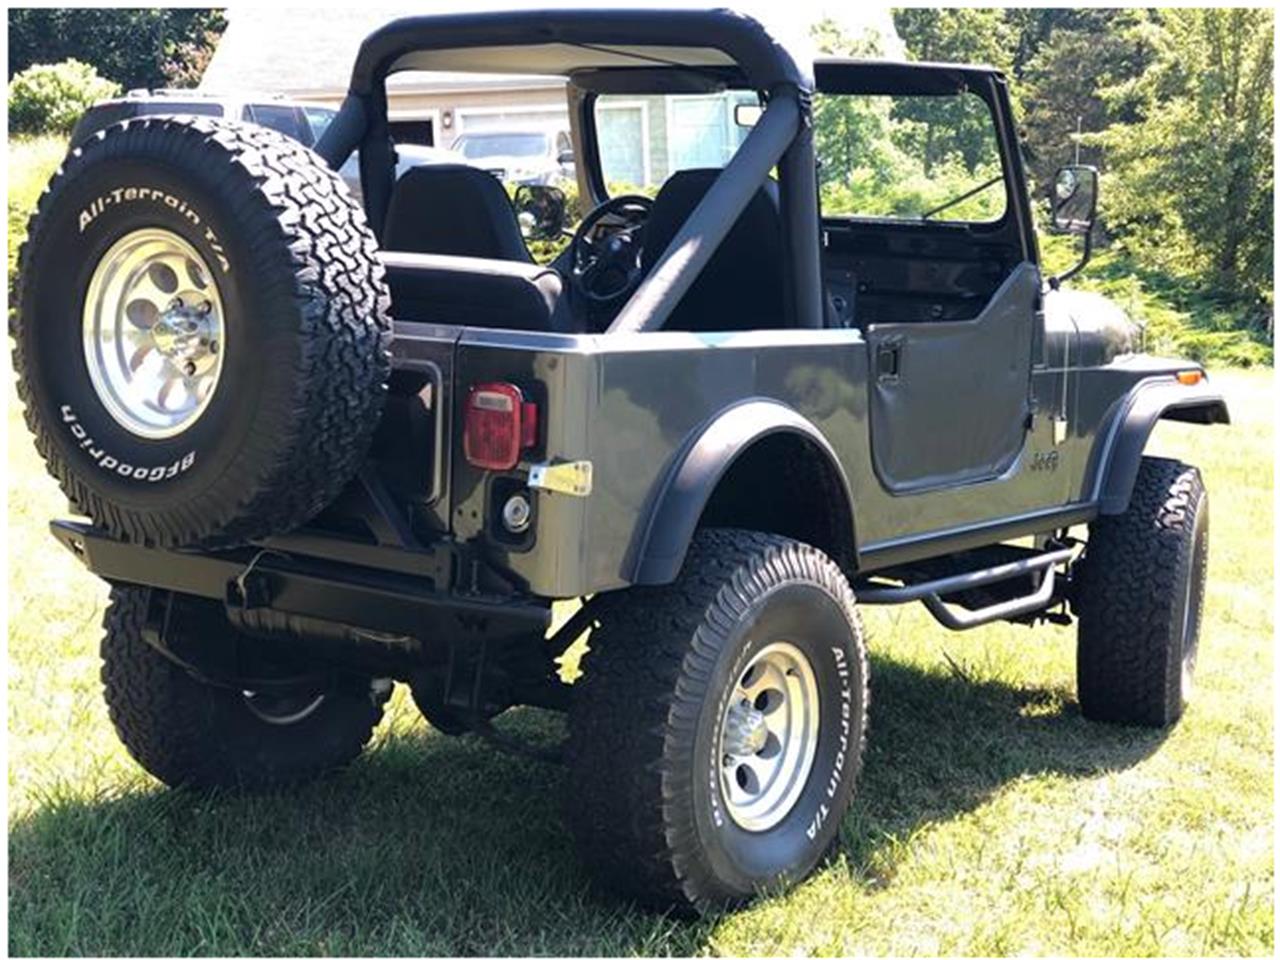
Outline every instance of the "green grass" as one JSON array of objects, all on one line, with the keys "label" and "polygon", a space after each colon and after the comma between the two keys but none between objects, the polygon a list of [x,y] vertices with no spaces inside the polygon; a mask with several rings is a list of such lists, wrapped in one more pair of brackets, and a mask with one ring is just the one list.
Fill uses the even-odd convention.
[{"label": "green grass", "polygon": [[[1073,701],[1073,631],[999,625],[960,635],[946,633],[918,610],[865,610],[872,651],[872,717],[866,767],[836,862],[790,892],[734,915],[687,923],[645,913],[594,892],[572,854],[560,815],[562,772],[431,731],[399,689],[372,748],[351,768],[318,784],[264,796],[166,791],[135,767],[114,737],[99,693],[97,645],[107,589],[47,536],[45,523],[67,507],[33,451],[11,386],[8,397],[10,951],[15,954],[1015,954],[1273,954],[1273,376],[1262,370],[1214,374],[1228,393],[1236,423],[1227,428],[1161,424],[1155,448],[1202,465],[1213,500],[1212,554],[1197,698],[1183,722],[1167,735],[1086,724]],[[544,736],[561,731],[560,720],[524,709],[501,721],[513,731]]]}]

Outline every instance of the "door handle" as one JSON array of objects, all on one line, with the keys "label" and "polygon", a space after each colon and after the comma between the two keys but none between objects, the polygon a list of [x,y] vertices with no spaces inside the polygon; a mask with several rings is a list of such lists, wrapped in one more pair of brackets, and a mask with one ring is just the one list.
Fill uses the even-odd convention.
[{"label": "door handle", "polygon": [[901,341],[896,339],[881,342],[877,345],[875,353],[875,373],[877,381],[881,383],[895,383],[899,381],[901,372]]}]

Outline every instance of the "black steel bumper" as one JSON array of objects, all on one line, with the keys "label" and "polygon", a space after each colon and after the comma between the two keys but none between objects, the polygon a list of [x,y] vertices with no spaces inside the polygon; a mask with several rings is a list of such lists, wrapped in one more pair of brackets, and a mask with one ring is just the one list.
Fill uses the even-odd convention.
[{"label": "black steel bumper", "polygon": [[[51,522],[51,533],[95,574],[109,582],[139,585],[218,600],[234,608],[272,610],[392,634],[439,641],[461,636],[495,638],[545,634],[550,618],[549,603],[452,590],[459,558],[451,549],[396,551],[304,537],[279,538],[263,545],[217,551],[169,550],[124,543],[87,524],[60,520]],[[336,559],[345,556],[358,562]]]}]

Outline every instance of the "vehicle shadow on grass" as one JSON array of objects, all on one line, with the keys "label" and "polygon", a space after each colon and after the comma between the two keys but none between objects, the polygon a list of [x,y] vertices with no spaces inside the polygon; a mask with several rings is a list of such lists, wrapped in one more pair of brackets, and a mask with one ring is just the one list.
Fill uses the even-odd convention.
[{"label": "vehicle shadow on grass", "polygon": [[[127,953],[462,955],[493,954],[693,954],[701,951],[716,933],[716,919],[688,922],[649,914],[592,891],[574,856],[559,814],[564,780],[557,768],[501,754],[470,738],[447,738],[418,727],[387,738],[348,771],[285,793],[201,795],[143,787],[118,797],[52,797],[39,811],[12,824],[10,834],[10,949],[14,954]],[[851,882],[871,891],[893,879],[878,853],[890,839],[973,810],[1011,779],[1045,773],[1085,778],[1133,765],[1159,747],[1161,734],[1088,725],[1055,691],[979,682],[878,657],[872,663],[872,728],[859,797],[841,832]],[[504,721],[507,731],[547,738],[563,731],[561,719],[524,710]]]}]

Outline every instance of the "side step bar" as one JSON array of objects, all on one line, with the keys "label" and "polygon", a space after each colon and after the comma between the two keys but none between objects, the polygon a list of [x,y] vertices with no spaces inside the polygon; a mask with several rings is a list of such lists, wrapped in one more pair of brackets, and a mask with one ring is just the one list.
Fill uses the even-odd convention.
[{"label": "side step bar", "polygon": [[[1056,565],[1070,561],[1075,553],[1075,547],[1065,547],[996,566],[903,586],[876,586],[856,591],[858,602],[877,605],[900,604],[920,600],[939,623],[952,630],[966,630],[998,620],[1011,618],[1044,609],[1054,601]],[[946,605],[943,599],[946,595],[1038,572],[1043,571],[1038,587],[1029,594],[973,610],[955,609]]]}]

